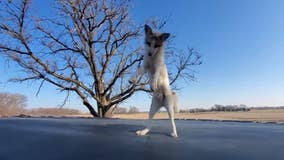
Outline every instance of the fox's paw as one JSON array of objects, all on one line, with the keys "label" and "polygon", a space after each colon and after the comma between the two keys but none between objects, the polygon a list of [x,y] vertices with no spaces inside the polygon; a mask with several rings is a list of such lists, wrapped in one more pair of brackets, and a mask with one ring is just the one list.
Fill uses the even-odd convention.
[{"label": "fox's paw", "polygon": [[171,131],[170,136],[174,138],[178,138],[178,137],[177,133],[172,132]]},{"label": "fox's paw", "polygon": [[148,127],[147,129],[146,127],[145,129],[136,131],[136,133],[138,136],[142,136],[146,135],[149,131]]}]

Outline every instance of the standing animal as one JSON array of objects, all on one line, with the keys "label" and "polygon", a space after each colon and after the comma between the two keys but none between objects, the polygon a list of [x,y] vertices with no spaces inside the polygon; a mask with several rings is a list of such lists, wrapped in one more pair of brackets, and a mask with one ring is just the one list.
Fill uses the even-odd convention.
[{"label": "standing animal", "polygon": [[147,73],[149,78],[151,90],[153,91],[153,95],[149,115],[149,120],[146,128],[137,131],[136,134],[141,136],[147,134],[151,130],[152,124],[151,126],[152,120],[155,114],[161,107],[165,107],[168,113],[171,122],[172,128],[172,132],[169,134],[173,137],[178,137],[174,120],[174,112],[178,112],[178,99],[176,93],[172,91],[170,87],[167,69],[166,65],[164,61],[165,52],[164,51],[164,47],[165,41],[169,38],[170,34],[168,33],[163,33],[155,32],[147,25],[145,25],[145,53],[143,57],[143,66],[139,68],[137,74],[130,80],[135,83],[137,76]]}]

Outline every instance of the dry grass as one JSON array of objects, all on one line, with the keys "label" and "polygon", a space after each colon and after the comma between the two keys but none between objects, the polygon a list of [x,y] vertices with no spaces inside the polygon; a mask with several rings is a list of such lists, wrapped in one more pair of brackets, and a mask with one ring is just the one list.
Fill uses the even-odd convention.
[{"label": "dry grass", "polygon": [[[192,113],[176,113],[175,118],[178,119],[200,119],[221,120],[229,120],[246,121],[267,122],[284,122],[284,109],[270,109],[268,110],[252,110],[248,112],[212,112]],[[112,117],[114,118],[129,119],[147,119],[148,117],[148,113],[133,113],[131,114],[116,114]],[[157,119],[167,119],[168,117],[167,113],[157,113],[154,118]]]},{"label": "dry grass", "polygon": [[64,108],[34,108],[36,109],[31,109],[26,111],[26,114],[33,116],[64,116],[69,115],[67,116],[72,115],[80,115],[81,113],[80,111],[76,109]]},{"label": "dry grass", "polygon": [[[284,109],[276,109],[256,110],[254,109],[248,112],[211,112],[189,113],[176,113],[175,118],[178,119],[187,119],[206,120],[225,120],[240,121],[244,121],[265,122],[279,122],[284,123]],[[146,112],[142,113],[135,113],[115,114],[111,117],[113,118],[126,119],[148,119],[148,114],[149,113]],[[72,114],[74,115],[67,114],[63,114],[65,118],[66,117],[82,117],[86,118],[91,117],[93,116],[89,114]],[[157,113],[154,118],[155,119],[168,119],[168,117],[167,113],[163,112],[164,113]],[[0,117],[1,119],[1,114]]]}]

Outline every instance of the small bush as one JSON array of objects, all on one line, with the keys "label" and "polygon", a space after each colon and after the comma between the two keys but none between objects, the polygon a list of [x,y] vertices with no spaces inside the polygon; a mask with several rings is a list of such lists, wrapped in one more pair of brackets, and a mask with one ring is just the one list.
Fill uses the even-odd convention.
[{"label": "small bush", "polygon": [[139,109],[137,107],[133,106],[131,106],[128,112],[129,113],[138,113],[139,111]]},{"label": "small bush", "polygon": [[2,93],[0,93],[0,94],[0,116],[11,116],[15,115],[24,114],[26,110],[25,109],[27,101],[27,97],[21,94]]},{"label": "small bush", "polygon": [[115,108],[113,113],[116,114],[128,113],[127,112],[127,108],[121,107],[117,107]]}]

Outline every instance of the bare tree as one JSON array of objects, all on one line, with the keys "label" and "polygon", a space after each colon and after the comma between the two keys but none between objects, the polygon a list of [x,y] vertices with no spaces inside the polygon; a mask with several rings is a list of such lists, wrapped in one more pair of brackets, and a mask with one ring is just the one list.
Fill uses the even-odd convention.
[{"label": "bare tree", "polygon": [[24,113],[27,101],[27,100],[26,96],[19,94],[4,93],[0,93],[0,115],[6,116],[17,115]]},{"label": "bare tree", "polygon": [[[142,91],[149,92],[146,78],[140,78],[139,82],[135,84],[127,82],[130,78],[142,61],[142,56],[143,49],[139,42],[141,39],[141,26],[136,26],[129,17],[129,1],[97,0],[60,0],[56,2],[56,8],[57,14],[53,17],[42,18],[32,14],[29,0],[24,0],[20,1],[7,1],[1,2],[0,15],[0,53],[16,64],[23,72],[19,77],[15,77],[9,80],[13,82],[39,81],[41,82],[38,89],[37,94],[45,83],[51,83],[63,92],[66,92],[66,99],[71,92],[77,94],[93,116],[100,117],[104,117],[108,110],[132,96],[135,92]],[[189,50],[189,52],[181,53],[177,56],[172,56],[173,63],[168,65],[174,66],[169,70],[171,78],[171,84],[173,84],[181,77],[188,79],[193,78],[190,66],[201,64],[200,56],[197,56],[193,50]],[[97,111],[93,108],[97,105]]]}]

